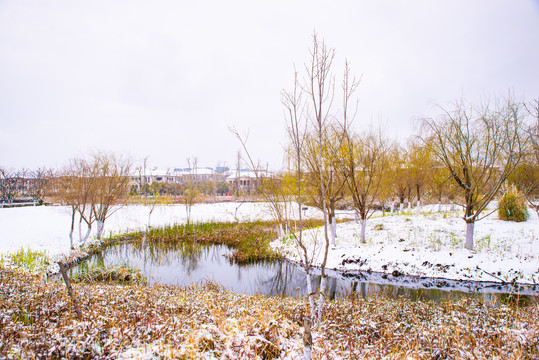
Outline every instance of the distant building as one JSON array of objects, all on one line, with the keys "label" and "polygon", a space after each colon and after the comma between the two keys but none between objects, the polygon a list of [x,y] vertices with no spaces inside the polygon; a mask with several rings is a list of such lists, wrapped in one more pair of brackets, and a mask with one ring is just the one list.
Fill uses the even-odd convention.
[{"label": "distant building", "polygon": [[137,168],[133,170],[130,179],[130,187],[132,192],[140,192],[143,186],[152,184],[156,182],[162,183],[186,185],[190,183],[199,184],[206,183],[213,183],[213,188],[220,188],[219,183],[223,184],[225,190],[216,190],[220,194],[228,192],[238,195],[240,194],[249,195],[255,194],[260,185],[260,179],[264,178],[268,176],[268,172],[262,171],[257,172],[246,169],[230,169],[227,167],[218,167],[214,169],[210,167],[198,167],[196,168],[181,168],[161,169],[157,168],[145,169]]},{"label": "distant building", "polygon": [[213,169],[208,167],[198,168],[189,169],[191,168],[179,169],[175,169],[174,172],[176,176],[180,179],[180,183],[185,184],[189,182],[198,183],[203,182],[214,181],[212,182],[224,181],[226,174],[222,172],[219,172]]},{"label": "distant building", "polygon": [[150,185],[155,182],[168,183],[179,183],[178,179],[173,170],[167,169],[160,169],[156,167],[148,169],[143,169],[139,167],[133,170],[130,176],[130,188],[131,192],[140,192],[141,188],[146,185]]},{"label": "distant building", "polygon": [[231,187],[232,191],[238,195],[240,194],[249,195],[255,194],[258,190],[261,184],[261,180],[269,176],[268,171],[253,171],[245,169],[235,169],[230,171],[230,175],[226,177],[226,183]]}]

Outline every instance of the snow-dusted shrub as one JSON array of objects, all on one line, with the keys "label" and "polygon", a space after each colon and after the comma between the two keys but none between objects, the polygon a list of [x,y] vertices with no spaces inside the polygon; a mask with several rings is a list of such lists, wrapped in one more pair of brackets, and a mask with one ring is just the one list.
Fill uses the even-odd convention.
[{"label": "snow-dusted shrub", "polygon": [[498,215],[501,220],[510,221],[520,222],[528,220],[528,214],[526,201],[523,195],[521,195],[515,187],[511,186],[503,196],[499,199]]}]

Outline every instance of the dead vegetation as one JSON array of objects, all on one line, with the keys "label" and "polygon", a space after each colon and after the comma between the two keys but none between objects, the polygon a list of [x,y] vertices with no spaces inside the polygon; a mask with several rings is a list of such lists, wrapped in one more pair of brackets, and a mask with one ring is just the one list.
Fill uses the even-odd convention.
[{"label": "dead vegetation", "polygon": [[[223,290],[210,283],[183,289],[165,286],[148,287],[135,285],[75,284],[75,292],[82,308],[83,320],[77,320],[63,283],[0,267],[0,358],[62,358],[89,359],[136,358],[191,359],[208,358],[237,359],[301,359],[302,336],[300,324],[307,305],[303,299],[237,295]],[[313,329],[313,359],[403,358],[426,359],[493,359],[535,359],[539,357],[539,305],[535,304],[524,307],[501,305],[492,306],[473,299],[456,300],[440,304],[402,299],[395,300],[374,297],[367,299],[358,298],[328,302],[323,325]]]}]

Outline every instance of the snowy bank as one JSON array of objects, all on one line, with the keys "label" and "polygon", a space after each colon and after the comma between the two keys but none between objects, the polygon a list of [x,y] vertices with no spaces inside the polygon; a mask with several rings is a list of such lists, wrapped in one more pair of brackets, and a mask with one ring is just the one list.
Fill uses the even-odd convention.
[{"label": "snowy bank", "polygon": [[[451,279],[528,284],[539,284],[539,219],[534,211],[530,211],[530,217],[527,222],[518,223],[499,220],[495,212],[475,224],[474,251],[464,250],[465,232],[466,228],[461,212],[433,212],[434,207],[425,206],[419,216],[414,211],[405,215],[382,216],[381,214],[369,220],[367,226],[367,238],[364,244],[360,242],[361,226],[353,222],[338,224],[336,248],[330,248],[327,265],[329,269],[344,271],[380,272],[397,277],[404,274],[413,276]],[[321,244],[323,240],[322,229],[306,230],[306,240],[310,248],[315,254],[314,264],[319,266],[321,262]],[[301,262],[294,241],[285,239],[275,241],[272,245],[291,260]]]}]

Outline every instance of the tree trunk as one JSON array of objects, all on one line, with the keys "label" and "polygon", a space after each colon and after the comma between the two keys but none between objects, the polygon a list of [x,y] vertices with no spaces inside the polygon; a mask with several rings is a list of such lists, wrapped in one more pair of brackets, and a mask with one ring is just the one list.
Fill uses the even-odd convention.
[{"label": "tree trunk", "polygon": [[101,240],[102,235],[104,230],[104,222],[99,220],[97,220],[97,239],[100,240]]},{"label": "tree trunk", "polygon": [[76,315],[78,320],[82,320],[82,312],[79,304],[76,298],[75,294],[68,276],[67,275],[67,270],[65,266],[62,262],[58,262],[59,268],[67,288],[69,296],[71,297],[74,307]]},{"label": "tree trunk", "polygon": [[365,243],[366,241],[366,229],[367,219],[362,219],[361,222],[361,239],[362,243]]},{"label": "tree trunk", "polygon": [[416,211],[416,215],[419,216],[420,214],[421,201],[419,199],[417,202]]},{"label": "tree trunk", "polygon": [[467,222],[466,225],[466,237],[465,248],[469,250],[472,250],[473,248],[473,244],[474,226],[474,222]]},{"label": "tree trunk", "polygon": [[83,238],[82,233],[82,229],[81,231],[82,218],[79,222],[79,247],[81,247],[85,244],[89,237],[91,232],[91,225],[87,223],[87,230],[85,235],[84,236]]},{"label": "tree trunk", "polygon": [[400,203],[399,208],[399,214],[402,214],[403,212],[403,203]]},{"label": "tree trunk", "polygon": [[328,217],[327,223],[326,223],[329,230],[329,242],[332,247],[335,247],[336,245],[336,223],[334,229],[334,223],[335,219],[330,214]]},{"label": "tree trunk", "polygon": [[336,217],[333,215],[331,219],[331,243],[334,248],[336,246],[337,228]]},{"label": "tree trunk", "polygon": [[308,298],[310,309],[310,315],[311,319],[315,319],[316,318],[315,314],[316,315],[315,297],[314,291],[313,293],[311,274],[310,276],[310,271],[306,273],[307,288],[308,294]]},{"label": "tree trunk", "polygon": [[70,242],[70,249],[73,250],[74,250],[73,237],[73,233],[74,231],[73,226],[70,230],[69,236]]},{"label": "tree trunk", "polygon": [[394,202],[392,202],[391,205],[390,212],[390,216],[392,216],[394,211]]},{"label": "tree trunk", "polygon": [[82,229],[82,224],[81,226],[82,221],[82,217],[79,221],[78,232],[79,230],[79,244],[80,246],[83,242]]},{"label": "tree trunk", "polygon": [[88,239],[90,235],[91,231],[91,227],[89,226],[88,226],[86,234],[85,233],[84,237],[80,238],[79,246],[84,246],[84,245]]},{"label": "tree trunk", "polygon": [[328,293],[329,300],[335,300],[337,287],[337,283],[336,278],[332,278],[329,280]]},{"label": "tree trunk", "polygon": [[321,276],[319,293],[318,314],[318,324],[321,324],[324,307],[325,295],[326,288],[327,282],[327,278],[326,274]]},{"label": "tree trunk", "polygon": [[308,317],[304,317],[304,323],[303,344],[304,345],[303,352],[303,360],[311,360],[312,356],[312,344],[311,323],[311,319]]},{"label": "tree trunk", "polygon": [[358,224],[359,222],[359,215],[357,209],[354,213],[354,220],[355,224]]},{"label": "tree trunk", "polygon": [[72,213],[71,223],[70,234],[69,232],[70,246],[71,250],[74,250],[73,235],[74,231],[75,219],[75,214],[74,209]]},{"label": "tree trunk", "polygon": [[441,211],[441,202],[439,202],[438,205],[438,213],[442,212]]}]

